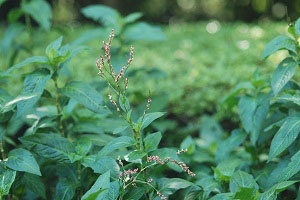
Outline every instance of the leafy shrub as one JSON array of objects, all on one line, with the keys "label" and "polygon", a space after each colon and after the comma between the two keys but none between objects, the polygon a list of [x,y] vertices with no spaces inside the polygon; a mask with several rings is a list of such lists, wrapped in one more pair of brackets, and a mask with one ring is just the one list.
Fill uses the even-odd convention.
[{"label": "leafy shrub", "polygon": [[[108,98],[116,112],[111,113],[110,109],[104,105],[102,95],[95,89],[87,83],[75,81],[68,81],[61,87],[60,77],[62,71],[70,60],[80,49],[70,49],[69,45],[62,45],[62,37],[49,44],[45,52],[47,56],[36,56],[28,58],[22,62],[14,65],[5,72],[1,73],[2,77],[12,77],[12,72],[31,64],[38,66],[33,72],[25,75],[23,90],[17,97],[10,96],[8,92],[1,89],[1,143],[0,147],[2,154],[1,175],[6,184],[0,185],[0,197],[11,195],[18,197],[27,196],[31,199],[41,198],[70,199],[77,197],[83,199],[137,199],[146,197],[165,199],[177,190],[191,186],[191,182],[178,178],[164,178],[148,171],[152,168],[170,167],[178,172],[184,171],[191,176],[196,176],[177,156],[186,150],[177,151],[170,148],[158,148],[162,136],[160,132],[150,134],[144,131],[153,121],[162,116],[163,112],[146,113],[150,110],[151,100],[150,96],[143,114],[139,118],[135,118],[126,95],[126,90],[130,84],[125,74],[133,59],[133,47],[131,47],[129,58],[126,64],[118,71],[111,65],[111,46],[114,33],[112,32],[108,42],[104,42],[104,54],[96,63],[101,77],[105,80],[108,86]],[[117,119],[118,115],[124,118],[126,123]],[[22,126],[24,129],[19,136],[19,130]],[[15,146],[12,150],[8,150],[9,145]],[[46,88],[52,82],[52,87]],[[183,184],[173,186],[179,182]],[[97,173],[101,175],[97,179]]]},{"label": "leafy shrub", "polygon": [[[190,149],[190,155],[188,159],[192,163],[200,163],[203,165],[195,172],[202,175],[196,183],[203,188],[197,193],[204,199],[210,198],[214,200],[221,199],[239,199],[244,200],[257,199],[261,200],[266,199],[294,199],[299,198],[299,193],[296,188],[299,177],[299,142],[297,141],[299,130],[298,100],[299,86],[292,78],[295,76],[299,58],[299,45],[298,41],[300,34],[300,19],[294,24],[290,25],[289,32],[291,37],[285,36],[279,36],[273,39],[265,48],[262,58],[264,59],[279,50],[288,50],[288,56],[282,60],[273,73],[271,80],[267,78],[256,76],[250,81],[239,84],[223,99],[223,106],[230,108],[237,107],[243,129],[235,129],[230,133],[228,137],[224,138],[225,132],[217,122],[212,118],[207,118],[202,122],[206,124],[201,131],[201,137],[194,141],[189,137],[182,142],[182,146]],[[282,194],[283,190],[289,190]]]}]

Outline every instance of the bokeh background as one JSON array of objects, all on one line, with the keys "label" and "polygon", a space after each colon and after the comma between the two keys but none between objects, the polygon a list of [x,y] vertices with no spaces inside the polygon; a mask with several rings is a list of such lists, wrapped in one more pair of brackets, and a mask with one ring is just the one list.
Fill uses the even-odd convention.
[{"label": "bokeh background", "polygon": [[[258,20],[263,20],[267,19],[276,20],[282,20],[286,18],[286,11],[291,19],[295,19],[299,16],[300,10],[300,0],[208,0],[128,0],[102,0],[98,1],[94,0],[54,0],[52,1],[47,1],[53,6],[53,17],[55,22],[66,22],[83,21],[84,19],[80,13],[80,8],[93,4],[102,4],[107,5],[116,9],[125,15],[134,12],[139,11],[143,13],[145,20],[160,23],[167,24],[185,21],[193,21],[215,19],[223,21],[235,21],[254,22]],[[17,0],[10,0],[4,4],[0,14],[1,21],[5,21],[7,14],[11,8],[19,7],[20,1]]]}]

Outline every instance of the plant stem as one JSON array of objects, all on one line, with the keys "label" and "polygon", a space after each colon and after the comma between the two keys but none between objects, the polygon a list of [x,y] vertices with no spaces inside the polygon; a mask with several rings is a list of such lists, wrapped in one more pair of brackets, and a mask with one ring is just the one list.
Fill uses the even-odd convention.
[{"label": "plant stem", "polygon": [[[6,158],[5,152],[4,149],[3,145],[4,147],[3,136],[2,139],[0,141],[0,148],[2,159],[3,160],[7,159]],[[1,197],[0,199],[1,200]]]},{"label": "plant stem", "polygon": [[60,131],[62,137],[65,137],[64,126],[63,128],[62,117],[62,107],[59,101],[60,94],[58,85],[57,80],[57,78],[55,77],[53,78],[56,90],[56,104],[58,117],[57,118],[57,122],[59,127],[59,131]]},{"label": "plant stem", "polygon": [[32,27],[30,17],[28,14],[25,14],[25,20],[27,31],[29,34],[29,41],[28,45],[29,43],[29,48],[32,54],[32,41],[31,41],[33,37],[32,36]]},{"label": "plant stem", "polygon": [[77,166],[78,164],[77,168],[78,172],[78,176],[79,190],[79,194],[78,199],[80,200],[83,195],[82,187],[81,182],[81,174],[82,170],[81,169],[81,165],[80,161],[76,162],[78,163]]}]

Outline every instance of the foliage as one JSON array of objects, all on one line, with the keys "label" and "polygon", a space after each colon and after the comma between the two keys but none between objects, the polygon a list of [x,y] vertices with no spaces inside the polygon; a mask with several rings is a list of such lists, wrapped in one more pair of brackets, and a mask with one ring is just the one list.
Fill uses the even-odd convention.
[{"label": "foliage", "polygon": [[[300,19],[289,26],[289,35],[275,37],[265,48],[261,59],[271,58],[277,51],[286,50],[278,57],[282,60],[274,71],[271,78],[256,71],[248,81],[236,84],[238,78],[231,83],[234,87],[230,92],[215,90],[216,98],[223,97],[219,107],[231,117],[237,112],[239,123],[233,118],[226,127],[218,122],[218,116],[203,115],[203,104],[194,100],[200,98],[195,83],[204,77],[195,73],[191,81],[189,75],[184,76],[183,63],[192,57],[176,54],[174,62],[180,62],[180,65],[167,65],[166,72],[155,67],[147,67],[140,69],[132,66],[133,60],[141,63],[152,64],[143,53],[149,49],[134,54],[134,47],[128,44],[140,40],[154,41],[162,38],[161,29],[145,23],[135,21],[142,16],[137,12],[123,18],[116,10],[99,5],[86,7],[82,11],[84,15],[101,23],[102,27],[84,33],[67,45],[62,36],[58,37],[41,51],[37,50],[32,56],[24,55],[24,60],[10,66],[0,73],[1,80],[0,97],[0,148],[1,152],[0,173],[0,195],[2,199],[24,198],[29,199],[171,199],[236,199],[247,200],[280,199],[284,198],[293,199],[299,198],[299,166],[300,158],[298,137],[299,131],[299,86],[297,82],[297,67],[299,63],[299,55]],[[83,51],[90,48],[79,45],[94,37],[105,34],[113,28],[109,38],[103,42],[102,52],[96,62],[96,69],[89,71],[84,57],[93,51]],[[162,61],[157,54],[175,56],[162,47],[169,43],[163,42],[160,48],[151,43],[137,43],[137,49],[142,51],[142,44],[156,50],[153,63]],[[244,51],[242,46],[225,52],[223,47],[218,48],[224,57],[233,54],[236,66],[249,61],[239,57]],[[185,120],[186,116],[198,117],[194,113],[202,113],[200,121]],[[76,66],[79,76],[72,75],[69,67],[70,63]],[[232,73],[227,77],[224,69],[217,73],[224,78],[233,79]],[[171,106],[179,102],[186,105],[177,110]],[[217,52],[205,62],[216,62]],[[258,50],[248,56],[251,64]],[[210,94],[214,83],[202,93]],[[22,88],[19,88],[15,80],[23,80]],[[205,41],[213,33],[203,33]],[[198,56],[205,59],[210,51]],[[189,43],[184,49],[194,50]],[[89,77],[96,77],[95,70],[99,70],[97,80]],[[173,113],[160,112],[167,108]],[[209,81],[213,80],[212,75],[205,78]],[[191,94],[178,91],[187,89]],[[193,114],[181,114],[191,110]],[[227,34],[215,36],[226,38]],[[219,46],[225,46],[224,43],[215,43]],[[185,73],[191,72],[196,69],[192,68]],[[14,43],[8,38],[8,44]],[[220,68],[227,64],[222,62]],[[247,79],[249,73],[242,78]],[[238,70],[237,75],[242,76]]]}]

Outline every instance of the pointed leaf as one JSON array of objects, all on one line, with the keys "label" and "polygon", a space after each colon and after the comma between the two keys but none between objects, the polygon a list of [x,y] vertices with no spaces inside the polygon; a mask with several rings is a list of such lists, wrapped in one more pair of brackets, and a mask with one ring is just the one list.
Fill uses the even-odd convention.
[{"label": "pointed leaf", "polygon": [[96,200],[99,200],[104,199],[104,198],[107,194],[110,187],[110,171],[107,171],[107,172],[99,176],[97,180],[89,190],[83,195],[82,200],[86,200],[90,198],[89,197],[95,193],[100,191],[102,189],[106,189],[106,190],[102,192],[98,195],[97,196]]},{"label": "pointed leaf", "polygon": [[155,120],[159,118],[165,114],[164,112],[156,112],[152,113],[149,113],[145,115],[143,121],[142,120],[142,116],[140,119],[139,117],[138,123],[140,123],[142,121],[142,123],[140,129],[141,130],[145,129],[147,127]]},{"label": "pointed leaf", "polygon": [[142,17],[144,15],[140,12],[134,12],[136,13],[132,13],[128,15],[124,18],[125,23],[130,24],[128,23],[132,23],[136,21]]},{"label": "pointed leaf", "polygon": [[22,93],[22,95],[32,96],[35,95],[35,97],[27,99],[23,101],[20,101],[17,105],[17,117],[19,117],[25,115],[36,103],[38,101],[44,90],[48,81],[51,77],[51,75],[48,70],[38,70],[33,73],[27,76],[26,77],[24,81],[24,87]]},{"label": "pointed leaf", "polygon": [[41,174],[39,166],[32,154],[28,151],[24,149],[18,148],[20,149],[15,149],[9,152],[8,156],[8,160],[3,163],[6,166],[12,169],[17,171],[21,171],[30,173],[35,174],[41,176]]},{"label": "pointed leaf", "polygon": [[23,177],[22,181],[26,188],[27,189],[34,193],[39,197],[43,197],[41,198],[46,199],[46,190],[44,184],[39,176],[33,175],[34,174],[25,173]]},{"label": "pointed leaf", "polygon": [[230,190],[231,192],[235,192],[239,191],[239,188],[255,188],[255,192],[259,188],[255,180],[252,175],[249,174],[245,172],[241,171],[238,171],[234,173],[230,180]]},{"label": "pointed leaf", "polygon": [[123,36],[124,39],[134,41],[138,40],[147,41],[161,41],[166,39],[166,38],[163,32],[160,27],[151,25],[147,23],[143,22],[139,22],[128,26],[124,31]]},{"label": "pointed leaf", "polygon": [[290,38],[286,36],[278,36],[269,42],[265,48],[263,53],[262,58],[263,59],[267,57],[277,51],[283,49],[289,50],[296,54],[297,54],[296,45],[296,43]]},{"label": "pointed leaf", "polygon": [[244,128],[248,133],[252,131],[253,129],[253,116],[255,112],[257,104],[255,99],[251,97],[247,96],[243,96],[239,101],[238,105],[239,113],[240,118],[242,122]]},{"label": "pointed leaf", "polygon": [[272,89],[275,95],[277,95],[281,90],[295,74],[296,73],[295,68],[297,65],[297,63],[291,58],[287,58],[281,62],[278,66],[274,72],[272,76]]},{"label": "pointed leaf", "polygon": [[297,138],[300,131],[300,118],[298,117],[288,117],[278,131],[274,137],[272,141],[270,149],[269,156],[268,160],[270,161],[282,152],[292,144],[296,139]]},{"label": "pointed leaf", "polygon": [[51,7],[49,3],[45,0],[33,0],[28,2],[26,1],[22,2],[21,6],[24,12],[30,15],[41,27],[47,31],[49,31],[51,26],[51,22],[52,16]]},{"label": "pointed leaf", "polygon": [[63,38],[63,36],[60,36],[60,37],[52,42],[46,47],[46,52],[45,50],[46,55],[49,55],[53,48],[54,52],[58,51],[58,50],[61,46]]},{"label": "pointed leaf", "polygon": [[64,178],[63,178],[59,180],[56,186],[55,198],[53,199],[58,200],[72,200],[75,194],[77,186],[78,186],[75,181],[75,183],[71,181]]},{"label": "pointed leaf", "polygon": [[98,158],[99,157],[107,155],[117,149],[125,148],[126,147],[132,146],[135,144],[134,140],[130,137],[126,136],[122,136],[117,138],[116,138],[111,141],[103,148],[101,150],[98,154]]},{"label": "pointed leaf", "polygon": [[0,170],[0,194],[1,196],[8,195],[11,187],[16,177],[16,171],[7,168],[3,168],[1,165]]},{"label": "pointed leaf", "polygon": [[28,58],[23,61],[20,63],[14,65],[9,68],[5,73],[11,73],[13,70],[22,68],[23,67],[29,64],[35,63],[39,63],[44,64],[49,62],[48,58],[44,56],[35,56]]},{"label": "pointed leaf", "polygon": [[73,99],[74,99],[87,108],[95,112],[100,113],[107,113],[108,111],[106,107],[102,106],[102,97],[100,93],[99,93],[93,88],[88,84],[81,82],[70,82],[72,83],[68,83],[65,87],[61,89],[61,92],[65,95]]},{"label": "pointed leaf", "polygon": [[41,133],[39,134],[26,136],[20,138],[20,141],[30,148],[32,151],[41,156],[47,158],[58,161],[59,162],[63,162],[70,163],[70,161],[68,155],[70,153],[75,153],[75,150],[73,145],[67,139],[60,136],[56,134],[45,134]]},{"label": "pointed leaf", "polygon": [[291,157],[291,160],[286,167],[281,170],[280,171],[280,172],[273,182],[278,183],[289,180],[290,178],[300,171],[300,151],[299,151]]},{"label": "pointed leaf", "polygon": [[150,152],[155,150],[157,149],[162,137],[161,133],[159,132],[155,132],[157,133],[150,134],[146,137],[145,137],[144,141],[145,149],[146,152]]}]

